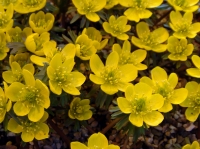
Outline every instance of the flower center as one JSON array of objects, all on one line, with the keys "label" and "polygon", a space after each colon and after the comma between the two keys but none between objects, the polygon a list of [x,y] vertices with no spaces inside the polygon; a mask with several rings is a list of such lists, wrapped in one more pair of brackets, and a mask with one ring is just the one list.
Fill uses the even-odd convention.
[{"label": "flower center", "polygon": [[49,25],[50,20],[46,20],[45,18],[42,18],[38,19],[35,21],[34,22],[36,26],[36,27],[43,28],[43,29],[47,28],[48,23]]},{"label": "flower center", "polygon": [[190,22],[186,22],[186,19],[184,22],[184,20],[180,23],[182,24],[175,24],[174,26],[177,31],[178,32],[184,34],[188,34],[190,30],[191,23]]},{"label": "flower center", "polygon": [[189,101],[189,107],[193,107],[195,109],[199,109],[200,107],[200,92],[199,92],[195,94],[191,94],[187,97]]},{"label": "flower center", "polygon": [[40,125],[39,127],[38,122],[36,123],[37,122],[32,122],[28,120],[20,120],[23,130],[24,131],[28,133],[32,133],[36,132],[40,130]]},{"label": "flower center", "polygon": [[112,22],[110,22],[111,25],[110,26],[112,29],[114,34],[118,34],[119,35],[123,33],[123,27],[118,25],[120,22],[116,20]]},{"label": "flower center", "polygon": [[19,82],[23,81],[23,76],[21,71],[16,70],[14,71],[13,72],[14,80],[15,82]]},{"label": "flower center", "polygon": [[17,0],[1,0],[0,3],[0,5],[4,6],[8,6],[10,3],[14,3],[13,4],[17,2]]},{"label": "flower center", "polygon": [[14,34],[13,32],[11,36],[10,34],[11,38],[11,42],[22,42],[22,39],[21,32],[14,32]]},{"label": "flower center", "polygon": [[184,0],[174,0],[174,2],[176,5],[181,7],[186,6],[186,1]]},{"label": "flower center", "polygon": [[37,36],[33,37],[34,39],[34,41],[36,45],[36,51],[37,51],[41,50],[43,46],[44,40],[43,40],[39,37],[35,37]]},{"label": "flower center", "polygon": [[147,35],[143,35],[143,38],[142,36],[141,40],[145,45],[150,46],[154,46],[158,45],[158,44],[155,39],[155,37],[151,34]]},{"label": "flower center", "polygon": [[8,18],[6,14],[1,12],[0,13],[0,28],[5,28],[5,27],[8,23],[9,22],[7,18]]},{"label": "flower center", "polygon": [[25,7],[32,8],[36,7],[41,3],[42,3],[43,0],[23,0],[22,5]]},{"label": "flower center", "polygon": [[120,55],[119,61],[119,65],[124,65],[130,63],[132,63],[130,57],[130,53],[128,52],[122,52]]},{"label": "flower center", "polygon": [[148,5],[148,3],[144,1],[147,1],[145,0],[133,0],[133,5],[131,7],[135,8],[137,10],[141,10],[139,11],[146,9]]}]

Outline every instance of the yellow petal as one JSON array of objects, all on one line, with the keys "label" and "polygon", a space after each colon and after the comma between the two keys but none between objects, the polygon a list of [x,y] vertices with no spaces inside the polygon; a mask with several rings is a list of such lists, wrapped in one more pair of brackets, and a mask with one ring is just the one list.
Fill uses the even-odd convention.
[{"label": "yellow petal", "polygon": [[80,86],[85,82],[86,78],[82,73],[78,72],[74,72],[76,71],[69,73],[73,76],[73,80],[70,82],[74,85],[72,86],[79,87]]},{"label": "yellow petal", "polygon": [[166,71],[162,68],[158,66],[156,67],[155,68],[151,70],[151,74],[152,80],[159,82],[161,82],[168,79],[166,78],[168,77]]},{"label": "yellow petal", "polygon": [[106,62],[106,66],[113,67],[111,68],[116,68],[118,64],[119,58],[119,56],[117,52],[114,51],[108,55]]},{"label": "yellow petal", "polygon": [[9,130],[15,133],[19,133],[22,132],[23,128],[23,127],[16,122],[13,118],[11,118],[8,123],[7,128]]},{"label": "yellow petal", "polygon": [[21,135],[22,140],[25,142],[29,142],[33,141],[34,137],[34,132],[29,132],[23,131]]},{"label": "yellow petal", "polygon": [[171,111],[173,107],[172,108],[172,104],[168,101],[165,100],[163,106],[158,110],[161,112],[165,113]]},{"label": "yellow petal", "polygon": [[100,17],[94,12],[90,12],[86,14],[86,18],[93,22],[96,22],[100,20]]},{"label": "yellow petal", "polygon": [[120,67],[119,68],[120,73],[121,72],[123,77],[122,77],[120,81],[123,82],[128,82],[132,81],[137,77],[138,73],[137,69],[131,64],[127,64]]},{"label": "yellow petal", "polygon": [[108,94],[111,95],[112,95],[118,92],[118,89],[116,85],[106,84],[102,84],[101,87],[102,91],[103,91]]},{"label": "yellow petal", "polygon": [[144,126],[143,125],[143,117],[141,115],[137,115],[133,113],[132,112],[129,116],[129,121],[134,125],[138,127]]},{"label": "yellow petal", "polygon": [[56,56],[55,54],[50,63],[50,66],[54,68],[55,69],[62,65],[62,58],[61,53],[57,53]]},{"label": "yellow petal", "polygon": [[147,23],[143,22],[141,22],[137,24],[136,27],[137,34],[139,38],[141,38],[145,36],[148,36],[150,33],[149,27]]},{"label": "yellow petal", "polygon": [[62,89],[59,85],[58,87],[58,83],[54,81],[50,80],[49,81],[50,90],[54,93],[58,95],[60,95],[62,91]]},{"label": "yellow petal", "polygon": [[175,90],[174,90],[172,95],[169,100],[171,100],[169,101],[173,104],[179,104],[184,101],[187,97],[188,93],[188,90],[184,88],[180,88]]},{"label": "yellow petal", "polygon": [[89,148],[93,148],[95,146],[97,148],[105,148],[106,149],[108,146],[108,141],[106,137],[101,133],[95,133],[89,137],[88,142],[88,146]]},{"label": "yellow petal", "polygon": [[178,75],[177,77],[176,73],[171,73],[169,76],[168,81],[170,85],[171,88],[174,89],[178,83]]},{"label": "yellow petal", "polygon": [[196,68],[190,68],[185,71],[191,76],[196,78],[200,78],[200,69]]},{"label": "yellow petal", "polygon": [[96,84],[104,84],[105,82],[106,81],[102,78],[92,74],[91,73],[89,77],[90,79],[90,80]]},{"label": "yellow petal", "polygon": [[103,70],[104,69],[104,65],[101,60],[97,54],[96,54],[92,56],[91,55],[90,62],[90,67],[91,69],[94,73],[95,74],[99,76],[100,76],[100,74]]},{"label": "yellow petal", "polygon": [[49,62],[46,58],[37,56],[35,55],[31,55],[30,58],[31,62],[32,62],[37,65],[42,66],[44,66],[44,63],[49,63]]},{"label": "yellow petal", "polygon": [[45,139],[48,138],[49,129],[48,125],[44,123],[40,123],[39,126],[40,129],[37,131],[36,130],[35,137],[38,141],[39,140]]},{"label": "yellow petal", "polygon": [[19,95],[19,93],[22,89],[23,87],[24,89],[25,85],[21,83],[17,82],[12,83],[10,86],[9,86],[5,92],[6,96],[12,101],[18,101],[19,99],[17,95]]},{"label": "yellow petal", "polygon": [[29,107],[28,108],[25,102],[24,103],[20,101],[19,101],[15,103],[13,107],[13,109],[16,114],[16,115],[20,116],[24,116],[28,114],[30,110]]},{"label": "yellow petal", "polygon": [[118,105],[121,111],[124,113],[128,114],[132,112],[132,108],[130,102],[128,102],[128,100],[126,98],[122,97],[118,97],[117,100]]},{"label": "yellow petal", "polygon": [[164,97],[163,99],[162,95],[158,94],[154,94],[150,97],[149,101],[151,106],[150,106],[152,110],[157,110],[161,108],[163,106],[164,102]]},{"label": "yellow petal", "polygon": [[152,88],[148,85],[145,83],[140,82],[138,83],[134,86],[135,95],[136,94],[138,94],[138,98],[146,96],[144,97],[151,97],[152,93]]},{"label": "yellow petal", "polygon": [[107,149],[120,149],[120,147],[116,145],[111,145],[113,144],[109,145]]},{"label": "yellow petal", "polygon": [[135,89],[133,85],[131,85],[127,87],[125,91],[125,97],[126,97],[128,101],[132,101],[133,100],[136,93],[135,94]]},{"label": "yellow petal", "polygon": [[28,119],[34,122],[37,122],[38,121],[43,117],[44,113],[44,108],[38,105],[36,105],[36,106],[31,108],[30,112],[28,114]]},{"label": "yellow petal", "polygon": [[68,85],[66,86],[64,86],[62,87],[65,92],[70,94],[73,95],[80,95],[80,92],[76,87]]},{"label": "yellow petal", "polygon": [[124,13],[125,16],[127,16],[128,20],[135,21],[135,22],[139,22],[140,18],[138,14],[138,11],[134,8],[128,8]]},{"label": "yellow petal", "polygon": [[199,115],[199,108],[196,109],[192,107],[188,107],[185,112],[186,119],[187,119],[192,122],[196,121]]},{"label": "yellow petal", "polygon": [[156,111],[153,111],[149,113],[144,116],[144,122],[149,125],[152,126],[156,126],[160,124],[163,120],[164,118],[162,114],[160,112]]},{"label": "yellow petal", "polygon": [[75,141],[77,142],[71,142],[70,144],[70,148],[73,149],[88,149],[88,147],[87,147],[83,144],[79,142]]},{"label": "yellow petal", "polygon": [[192,61],[195,66],[200,69],[200,57],[196,55],[193,55],[192,57]]}]

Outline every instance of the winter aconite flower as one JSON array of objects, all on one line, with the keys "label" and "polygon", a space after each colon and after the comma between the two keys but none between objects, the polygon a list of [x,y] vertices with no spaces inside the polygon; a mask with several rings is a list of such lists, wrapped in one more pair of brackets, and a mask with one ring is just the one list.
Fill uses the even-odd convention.
[{"label": "winter aconite flower", "polygon": [[70,104],[70,110],[68,112],[69,117],[72,119],[78,119],[79,121],[86,120],[90,119],[92,116],[92,111],[90,109],[90,104],[89,106],[90,101],[89,99],[85,99],[81,100],[79,97],[75,97],[71,103]]},{"label": "winter aconite flower", "polygon": [[120,147],[116,145],[108,145],[108,141],[106,137],[101,133],[95,133],[91,135],[88,140],[87,147],[85,144],[75,141],[76,142],[71,142],[70,147],[72,149],[120,149]]},{"label": "winter aconite flower", "polygon": [[47,0],[19,0],[19,4],[18,2],[15,6],[15,11],[19,13],[24,14],[36,11],[42,9],[46,4]]},{"label": "winter aconite flower", "polygon": [[118,0],[106,0],[106,6],[103,8],[107,9],[110,9],[119,3]]},{"label": "winter aconite flower", "polygon": [[97,54],[93,55],[90,60],[90,67],[92,71],[95,74],[90,74],[89,79],[96,84],[102,85],[101,86],[101,90],[110,95],[114,94],[118,92],[118,90],[123,91],[125,91],[126,87],[131,84],[129,82],[133,81],[137,76],[137,69],[131,64],[126,64],[122,66],[119,67],[118,64],[119,60],[119,56],[117,52],[113,51],[115,52],[110,53],[108,57],[107,58],[105,66],[104,65],[100,58]]},{"label": "winter aconite flower", "polygon": [[191,59],[192,59],[192,61],[196,68],[190,68],[186,70],[189,75],[196,78],[200,78],[200,57],[196,55],[193,55]]},{"label": "winter aconite flower", "polygon": [[183,107],[188,107],[185,112],[185,115],[188,120],[193,122],[196,121],[200,113],[200,84],[196,83],[198,82],[192,81],[190,82],[188,82],[185,87],[188,91],[188,95],[186,99],[180,104]]},{"label": "winter aconite flower", "polygon": [[129,117],[129,121],[134,125],[138,127],[139,127],[143,126],[143,122],[150,126],[156,126],[162,122],[164,118],[162,114],[156,110],[160,109],[163,105],[164,101],[163,97],[159,94],[153,94],[152,96],[153,90],[149,85],[139,82],[141,83],[137,83],[134,87],[133,85],[128,86],[126,90],[125,91],[125,98],[123,97],[118,97],[117,100],[118,105],[120,109],[123,113],[130,114]]},{"label": "winter aconite flower", "polygon": [[75,71],[72,72],[75,62],[74,63],[74,58],[65,59],[64,63],[63,61],[62,63],[62,57],[61,53],[57,53],[52,59],[47,69],[47,74],[49,78],[49,82],[50,90],[54,93],[58,95],[59,95],[62,93],[62,89],[67,93],[74,95],[79,95],[80,93],[77,87],[79,87],[84,83],[86,79],[84,75],[82,73]]},{"label": "winter aconite flower", "polygon": [[168,39],[169,35],[168,31],[164,28],[162,27],[158,28],[151,32],[150,31],[148,24],[144,22],[141,22],[137,24],[136,27],[137,34],[139,38],[137,38],[134,36],[133,35],[131,40],[134,45],[140,48],[143,48],[147,50],[147,51],[151,50],[155,52],[163,52],[167,49],[167,45],[162,43],[164,42]]},{"label": "winter aconite flower", "polygon": [[165,70],[162,68],[158,66],[151,70],[151,79],[145,76],[140,79],[140,82],[146,83],[147,84],[153,88],[153,93],[162,95],[164,99],[164,103],[162,107],[159,110],[159,111],[164,112],[168,112],[172,110],[172,104],[179,104],[185,100],[188,94],[188,93],[187,89],[183,88],[175,89],[175,88],[178,83],[178,77],[175,73],[171,73],[168,78],[168,76]]},{"label": "winter aconite flower", "polygon": [[25,81],[25,85],[19,82],[15,82],[10,85],[6,91],[6,95],[11,101],[16,102],[13,107],[14,112],[19,116],[23,116],[28,115],[28,119],[31,121],[36,122],[40,120],[44,114],[44,108],[47,109],[50,105],[49,93],[50,94],[48,87],[38,79],[35,80],[34,76],[29,71],[24,69],[22,72]]},{"label": "winter aconite flower", "polygon": [[174,61],[178,61],[178,60],[182,61],[186,61],[187,60],[187,56],[191,55],[193,51],[194,47],[193,44],[187,44],[187,39],[183,39],[179,40],[175,37],[174,36],[170,36],[168,39],[168,41],[167,48],[170,53],[168,57],[170,60]]},{"label": "winter aconite flower", "polygon": [[103,27],[106,32],[111,34],[112,36],[117,38],[121,40],[127,40],[129,37],[125,32],[129,31],[131,29],[131,25],[127,25],[127,23],[128,21],[126,16],[121,16],[116,19],[116,18],[114,15],[110,16],[109,21],[110,22],[105,22],[103,23]]},{"label": "winter aconite flower", "polygon": [[200,145],[198,141],[192,141],[194,142],[190,145],[191,144],[187,144],[181,148],[184,149],[200,149]]},{"label": "winter aconite flower", "polygon": [[48,118],[48,114],[49,113],[45,112],[42,118],[37,122],[33,122],[28,119],[23,118],[18,118],[20,123],[20,124],[13,118],[10,119],[8,123],[7,129],[12,132],[15,133],[21,133],[21,137],[24,142],[29,142],[33,141],[34,138],[38,140],[40,140],[48,138],[49,129],[48,125],[44,123],[47,119]]},{"label": "winter aconite flower", "polygon": [[192,25],[193,13],[191,12],[184,13],[183,17],[179,11],[176,11],[178,12],[172,11],[170,14],[170,19],[171,23],[169,23],[170,26],[174,32],[173,35],[174,36],[180,39],[183,39],[187,37],[190,38],[194,38],[200,30],[200,24],[199,22],[197,23],[193,23]]},{"label": "winter aconite flower", "polygon": [[108,42],[108,39],[106,39],[102,40],[102,36],[100,31],[93,27],[87,27],[89,28],[85,28],[82,32],[82,34],[86,34],[90,40],[91,39],[93,41],[93,45],[94,45],[96,49],[100,50],[104,48]]},{"label": "winter aconite flower", "polygon": [[77,10],[81,15],[85,15],[87,19],[93,22],[96,22],[100,20],[100,18],[96,13],[96,12],[101,10],[102,9],[103,9],[106,4],[106,0],[72,0],[73,3],[77,9]]},{"label": "winter aconite flower", "polygon": [[14,11],[13,8],[13,4],[10,4],[6,10],[4,10],[3,6],[0,5],[0,33],[3,32],[5,32],[11,28],[12,28],[14,22],[12,18],[13,16]]},{"label": "winter aconite flower", "polygon": [[13,5],[15,9],[15,5],[20,2],[18,1],[20,0],[1,0],[0,2],[0,6],[3,6],[3,8],[7,9],[12,2]]},{"label": "winter aconite flower", "polygon": [[125,16],[127,16],[128,20],[135,21],[135,22],[139,22],[141,18],[142,19],[146,19],[150,17],[151,17],[152,14],[153,13],[145,8],[154,8],[162,4],[163,0],[122,0],[118,2],[121,3],[119,4],[125,7],[129,7],[128,8],[124,13]]},{"label": "winter aconite flower", "polygon": [[7,52],[9,52],[9,48],[7,46],[6,37],[5,33],[0,33],[0,60],[2,60],[7,56]]},{"label": "winter aconite flower", "polygon": [[36,13],[32,13],[29,18],[29,24],[30,26],[34,31],[35,32],[40,34],[44,32],[48,32],[53,26],[54,21],[55,19],[53,14],[51,13],[46,13],[46,15],[43,11],[39,11],[39,12],[35,14]]},{"label": "winter aconite flower", "polygon": [[26,53],[28,52],[24,53],[18,53],[14,55],[10,55],[9,58],[9,64],[11,67],[12,62],[16,62],[22,67],[28,63],[29,63],[30,53]]},{"label": "winter aconite flower", "polygon": [[146,50],[139,49],[134,51],[134,52],[131,53],[131,45],[129,41],[127,40],[125,41],[124,41],[122,49],[121,46],[119,44],[115,44],[112,46],[112,50],[117,52],[119,55],[119,65],[121,66],[127,64],[133,64],[136,68],[138,70],[143,70],[147,69],[147,66],[141,63],[146,57],[147,53]]},{"label": "winter aconite flower", "polygon": [[197,10],[198,9],[198,5],[197,5],[199,1],[200,0],[167,0],[167,2],[171,5],[173,6],[176,11],[193,12]]}]

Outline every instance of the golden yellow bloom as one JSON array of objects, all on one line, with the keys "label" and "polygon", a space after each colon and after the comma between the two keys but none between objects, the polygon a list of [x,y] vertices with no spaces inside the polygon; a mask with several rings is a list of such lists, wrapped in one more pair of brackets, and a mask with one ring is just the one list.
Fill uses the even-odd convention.
[{"label": "golden yellow bloom", "polygon": [[0,2],[0,6],[3,6],[3,8],[7,9],[10,4],[12,3],[14,7],[14,10],[17,3],[19,3],[19,0],[1,0]]},{"label": "golden yellow bloom", "polygon": [[9,48],[7,47],[6,36],[4,33],[0,33],[0,60],[2,60],[7,56],[7,52],[9,52]]},{"label": "golden yellow bloom", "polygon": [[30,53],[26,53],[28,52],[24,53],[18,53],[14,55],[10,55],[9,58],[9,64],[11,67],[12,62],[17,62],[22,68],[25,64],[29,63],[30,59]]}]

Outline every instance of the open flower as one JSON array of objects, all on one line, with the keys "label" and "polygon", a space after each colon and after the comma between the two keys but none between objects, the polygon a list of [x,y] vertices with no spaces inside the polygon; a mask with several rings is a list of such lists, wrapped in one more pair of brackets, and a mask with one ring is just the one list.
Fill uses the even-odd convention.
[{"label": "open flower", "polygon": [[6,37],[5,33],[0,33],[0,60],[2,60],[7,56],[7,52],[9,52],[9,48],[7,46]]},{"label": "open flower", "polygon": [[121,40],[126,40],[130,37],[126,34],[124,33],[128,31],[131,29],[131,25],[127,25],[127,23],[128,21],[126,16],[121,16],[116,19],[116,18],[113,14],[111,17],[110,15],[109,22],[105,22],[103,23],[103,27],[106,32],[111,34],[112,36],[117,38]]},{"label": "open flower", "polygon": [[198,8],[198,4],[199,0],[167,0],[168,3],[177,11],[192,12],[196,11]]},{"label": "open flower", "polygon": [[19,13],[24,14],[36,11],[42,9],[46,4],[47,0],[19,0],[19,4],[18,2],[15,6],[15,11]]},{"label": "open flower", "polygon": [[44,44],[50,40],[50,34],[47,32],[43,32],[40,36],[38,33],[34,33],[28,36],[25,41],[25,45],[27,49],[28,50],[33,53],[39,56],[43,56],[44,55],[43,46]]},{"label": "open flower", "polygon": [[10,4],[14,4],[13,5],[15,9],[15,5],[20,2],[19,1],[19,0],[1,0],[0,2],[0,6],[3,6],[4,9],[7,9],[8,8]]},{"label": "open flower", "polygon": [[13,16],[14,11],[13,8],[13,4],[10,4],[6,10],[4,10],[3,6],[0,5],[0,34],[1,32],[5,32],[9,29],[12,28],[14,22],[12,18]]},{"label": "open flower", "polygon": [[93,45],[94,45],[96,49],[100,50],[104,48],[108,42],[108,39],[106,39],[102,40],[102,36],[100,31],[93,27],[87,27],[89,28],[84,28],[84,31],[83,29],[82,34],[86,34],[90,40],[91,39],[93,41]]},{"label": "open flower", "polygon": [[183,88],[175,89],[175,88],[178,83],[178,78],[176,74],[175,73],[171,73],[168,78],[168,76],[165,70],[162,68],[158,66],[151,70],[151,76],[152,80],[149,78],[145,76],[140,79],[140,82],[146,83],[147,84],[153,88],[153,93],[162,95],[164,99],[164,103],[163,105],[159,110],[159,111],[164,112],[168,112],[172,110],[172,104],[179,104],[184,101],[187,97],[188,93],[187,89]]},{"label": "open flower", "polygon": [[28,115],[28,119],[31,121],[36,122],[40,120],[44,114],[44,108],[47,109],[50,105],[50,101],[49,97],[50,93],[48,87],[38,79],[35,80],[35,79],[32,73],[27,70],[24,69],[22,72],[25,81],[25,85],[19,82],[15,82],[10,85],[6,91],[6,95],[11,101],[16,102],[13,107],[14,112],[19,116],[23,116]]},{"label": "open flower", "polygon": [[187,37],[190,38],[194,38],[200,30],[200,24],[199,22],[197,23],[193,23],[192,25],[193,13],[191,12],[184,13],[183,17],[179,11],[176,11],[178,12],[172,11],[170,14],[170,19],[171,23],[169,23],[170,26],[174,32],[173,35],[174,36],[180,39],[183,39]]},{"label": "open flower", "polygon": [[124,41],[122,49],[121,46],[119,44],[115,44],[112,46],[112,50],[117,52],[119,55],[119,65],[121,66],[127,64],[133,64],[136,68],[138,70],[143,70],[147,69],[147,66],[143,64],[140,63],[145,59],[147,54],[146,50],[139,49],[134,51],[134,52],[131,53],[131,45],[129,41],[127,40],[125,41]]},{"label": "open flower", "polygon": [[183,149],[200,149],[200,145],[198,141],[193,141],[193,143],[191,144],[186,144],[186,145],[181,148]]},{"label": "open flower", "polygon": [[198,82],[192,81],[190,82],[188,82],[185,87],[188,91],[188,95],[186,99],[180,104],[183,107],[188,107],[185,112],[186,119],[188,119],[188,120],[193,122],[196,121],[200,113],[200,84],[196,83]]},{"label": "open flower", "polygon": [[167,48],[170,53],[171,54],[167,57],[171,60],[174,61],[178,61],[178,60],[182,61],[186,61],[187,60],[187,56],[191,55],[193,51],[194,47],[193,44],[187,44],[187,39],[182,39],[179,41],[176,37],[172,36],[171,35],[168,39],[168,41]]},{"label": "open flower", "polygon": [[29,24],[30,26],[34,31],[35,32],[40,34],[44,32],[48,32],[53,26],[54,21],[55,19],[53,14],[51,13],[46,13],[46,15],[43,11],[39,11],[39,12],[35,14],[36,13],[32,13],[29,18]]},{"label": "open flower", "polygon": [[107,9],[110,9],[119,3],[118,0],[106,0],[106,6],[103,8]]},{"label": "open flower", "polygon": [[90,104],[89,106],[90,101],[89,99],[85,99],[81,100],[79,97],[75,97],[71,103],[70,104],[70,108],[68,112],[69,117],[72,119],[78,119],[79,121],[86,120],[90,119],[92,116],[92,111],[90,109]]},{"label": "open flower", "polygon": [[71,142],[70,147],[72,149],[89,149],[87,148],[94,149],[120,149],[120,147],[116,145],[108,145],[108,141],[106,137],[101,133],[95,133],[91,135],[88,140],[88,146],[85,145],[85,144],[75,141],[76,142]]},{"label": "open flower", "polygon": [[90,40],[86,34],[82,34],[78,36],[75,42],[76,50],[76,56],[83,60],[88,60],[92,57],[91,56],[95,54],[97,50],[94,46],[94,44],[92,43],[96,42],[91,40],[91,38]]},{"label": "open flower", "polygon": [[162,122],[164,118],[162,114],[156,110],[160,109],[163,105],[164,101],[163,97],[159,94],[153,94],[152,96],[153,90],[149,85],[139,82],[141,83],[137,83],[134,87],[133,85],[128,86],[126,90],[125,91],[125,98],[123,97],[118,97],[117,100],[118,105],[120,109],[123,113],[130,114],[129,117],[129,121],[134,125],[138,127],[139,127],[143,126],[143,122],[150,126],[156,126]]},{"label": "open flower", "polygon": [[24,68],[21,68],[20,64],[19,64],[16,62],[12,62],[11,66],[11,70],[6,71],[5,70],[2,74],[3,79],[8,83],[10,83],[10,84],[14,82],[20,82],[24,81],[23,77],[22,72],[24,69],[29,71],[30,72],[32,73],[30,74],[34,74],[35,69],[33,65],[34,64],[27,64],[22,67]]},{"label": "open flower", "polygon": [[200,78],[200,57],[196,55],[193,55],[191,59],[192,59],[192,61],[196,68],[190,68],[186,70],[189,75],[196,78]]},{"label": "open flower", "polygon": [[140,48],[143,48],[147,50],[147,51],[151,50],[158,53],[163,52],[167,49],[167,45],[165,44],[161,44],[164,42],[168,39],[169,35],[168,31],[164,28],[162,27],[158,28],[151,32],[150,31],[148,24],[144,22],[141,22],[136,25],[136,31],[139,38],[137,38],[134,36],[133,35],[131,40],[134,45]]},{"label": "open flower", "polygon": [[61,53],[57,53],[52,59],[47,69],[47,74],[49,78],[49,82],[50,90],[54,93],[58,95],[59,95],[62,93],[62,89],[67,93],[74,95],[80,95],[80,91],[76,88],[79,87],[84,83],[86,79],[84,75],[82,73],[75,71],[72,72],[75,62],[74,63],[74,58],[65,59],[64,63],[63,61],[62,63],[62,57]]},{"label": "open flower", "polygon": [[119,1],[120,5],[125,6],[123,7],[128,7],[128,8],[124,13],[125,16],[127,16],[128,20],[135,21],[135,22],[139,22],[141,18],[142,19],[146,19],[150,17],[151,17],[152,14],[153,13],[145,8],[153,8],[157,7],[162,4],[163,0],[138,0],[140,1],[132,0],[121,0],[123,1]]},{"label": "open flower", "polygon": [[126,87],[131,84],[129,82],[133,81],[137,76],[137,69],[131,64],[126,64],[119,67],[118,64],[119,60],[119,56],[117,52],[113,51],[112,54],[111,52],[107,58],[105,67],[104,65],[100,58],[97,54],[93,55],[90,60],[90,67],[92,71],[95,74],[90,74],[89,79],[90,77],[90,80],[96,84],[102,85],[101,86],[101,90],[110,95],[114,94],[118,92],[118,90],[123,91],[125,91]]},{"label": "open flower", "polygon": [[72,0],[73,3],[77,9],[77,10],[81,15],[85,15],[87,19],[88,19],[93,22],[95,22],[99,21],[100,17],[96,14],[96,12],[101,10],[102,9],[103,9],[106,4],[106,0]]},{"label": "open flower", "polygon": [[46,112],[44,112],[44,114],[42,118],[37,122],[33,122],[28,119],[23,118],[18,118],[20,124],[13,118],[10,119],[8,123],[7,129],[12,132],[15,133],[21,133],[21,137],[24,142],[29,142],[33,141],[34,138],[38,140],[40,140],[48,138],[49,129],[48,125],[44,123],[47,119],[48,117],[48,113]]}]

